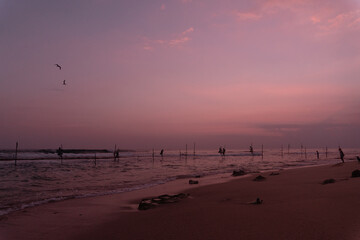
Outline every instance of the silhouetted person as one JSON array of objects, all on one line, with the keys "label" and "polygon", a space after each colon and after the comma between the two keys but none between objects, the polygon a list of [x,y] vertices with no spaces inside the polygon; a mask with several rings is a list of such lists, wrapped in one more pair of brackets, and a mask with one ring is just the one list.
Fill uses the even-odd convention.
[{"label": "silhouetted person", "polygon": [[225,156],[225,153],[226,151],[224,147],[222,150],[222,155]]},{"label": "silhouetted person", "polygon": [[320,152],[316,151],[317,159],[319,159],[319,153]]},{"label": "silhouetted person", "polygon": [[114,151],[114,161],[119,160],[119,154],[120,150],[118,149]]},{"label": "silhouetted person", "polygon": [[341,148],[339,146],[339,150],[340,158],[344,164],[344,154]]},{"label": "silhouetted person", "polygon": [[163,157],[164,149],[161,149],[160,153],[161,157],[162,155]]},{"label": "silhouetted person", "polygon": [[218,152],[221,156],[222,155],[223,151],[221,147],[220,147]]},{"label": "silhouetted person", "polygon": [[66,80],[63,80],[63,85],[66,85]]},{"label": "silhouetted person", "polygon": [[249,148],[250,148],[250,152],[253,156],[254,151],[253,150],[252,144]]},{"label": "silhouetted person", "polygon": [[60,159],[64,158],[63,157],[63,150],[60,146],[57,151],[57,153]]},{"label": "silhouetted person", "polygon": [[357,159],[360,164],[360,157],[358,156],[357,155]]}]

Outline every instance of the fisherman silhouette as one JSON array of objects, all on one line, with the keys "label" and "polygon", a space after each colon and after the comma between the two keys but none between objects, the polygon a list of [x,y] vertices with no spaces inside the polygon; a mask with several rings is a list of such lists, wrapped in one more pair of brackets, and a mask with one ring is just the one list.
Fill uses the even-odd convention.
[{"label": "fisherman silhouette", "polygon": [[339,150],[340,158],[344,164],[344,154],[341,148],[339,146]]},{"label": "fisherman silhouette", "polygon": [[64,158],[63,157],[63,150],[60,146],[57,151],[57,153],[60,159]]},{"label": "fisherman silhouette", "polygon": [[114,161],[119,160],[119,154],[120,150],[118,149],[116,149],[113,154],[114,154]]},{"label": "fisherman silhouette", "polygon": [[162,155],[163,157],[164,149],[161,149],[160,153],[161,157]]},{"label": "fisherman silhouette", "polygon": [[219,147],[219,149],[218,154],[219,152],[221,156],[223,152],[223,151],[221,147]]}]

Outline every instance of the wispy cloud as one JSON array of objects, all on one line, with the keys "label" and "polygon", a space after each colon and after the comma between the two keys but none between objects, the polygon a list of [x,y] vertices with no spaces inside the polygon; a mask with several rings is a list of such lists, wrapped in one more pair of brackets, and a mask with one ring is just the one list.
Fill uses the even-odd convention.
[{"label": "wispy cloud", "polygon": [[257,13],[251,12],[243,12],[235,11],[235,13],[234,13],[238,20],[242,21],[243,20],[257,20],[263,17],[262,16],[262,15]]},{"label": "wispy cloud", "polygon": [[344,4],[340,2],[332,2],[326,5],[320,3],[316,1],[306,0],[260,0],[250,9],[239,9],[226,13],[231,14],[233,18],[240,22],[255,21],[268,21],[269,19],[282,18],[288,18],[288,22],[280,21],[273,23],[290,24],[303,27],[312,28],[316,36],[320,35],[321,36],[347,31],[355,31],[360,29],[360,8]]},{"label": "wispy cloud", "polygon": [[195,28],[191,27],[189,28],[183,32],[181,33],[184,35],[185,35],[194,31],[194,29]]},{"label": "wispy cloud", "polygon": [[143,49],[148,51],[152,51],[155,49],[153,47],[146,43],[145,44],[143,48]]},{"label": "wispy cloud", "polygon": [[262,19],[268,16],[274,15],[282,11],[296,11],[302,8],[305,3],[309,1],[307,0],[286,0],[288,1],[282,0],[266,0],[264,1],[259,1],[257,5],[255,7],[250,10],[236,10],[232,12],[232,14],[237,20],[242,21],[247,21],[251,20],[253,21]]},{"label": "wispy cloud", "polygon": [[319,17],[314,16],[313,15],[310,19],[313,24],[317,24],[318,23],[322,21],[318,18]]},{"label": "wispy cloud", "polygon": [[167,42],[167,45],[170,46],[176,46],[181,45],[189,41],[191,39],[188,37],[180,37],[182,38],[173,39]]},{"label": "wispy cloud", "polygon": [[357,11],[353,11],[339,14],[335,17],[331,19],[328,20],[328,25],[326,26],[330,29],[337,29],[345,27],[346,28],[351,28],[355,27],[356,28],[360,27],[360,10],[355,10]]},{"label": "wispy cloud", "polygon": [[191,39],[189,36],[189,35],[196,30],[192,27],[189,27],[189,28],[179,34],[176,34],[174,38],[168,39],[164,39],[150,40],[147,38],[145,38],[144,50],[148,50],[152,51],[154,50],[156,46],[171,47],[175,47],[182,46],[186,43],[190,41]]}]

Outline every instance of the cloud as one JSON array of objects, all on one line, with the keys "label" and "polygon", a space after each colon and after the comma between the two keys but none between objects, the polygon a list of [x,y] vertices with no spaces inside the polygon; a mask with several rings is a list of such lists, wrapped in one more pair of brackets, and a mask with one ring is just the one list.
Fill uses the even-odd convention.
[{"label": "cloud", "polygon": [[318,18],[319,17],[314,16],[313,15],[310,19],[313,24],[317,24],[318,23],[322,21]]},{"label": "cloud", "polygon": [[143,49],[148,51],[152,51],[155,49],[153,47],[148,44],[145,44],[143,48]]},{"label": "cloud", "polygon": [[275,15],[282,11],[293,11],[291,12],[297,11],[302,9],[302,8],[308,0],[266,0],[262,1],[258,1],[256,5],[250,10],[237,10],[232,12],[232,14],[237,20],[242,21],[248,21],[252,20],[253,21],[262,19],[268,16]]},{"label": "cloud", "polygon": [[306,21],[302,21],[302,19],[309,19],[312,24],[318,26],[321,31],[326,32],[335,32],[340,30],[349,29],[360,29],[360,11],[359,7],[349,3],[349,1],[335,1],[326,5],[320,4],[319,2],[308,0],[292,0],[288,1],[276,0],[265,1],[261,8],[260,14],[278,14],[282,11],[289,11],[293,13],[298,22],[302,24],[306,23]]},{"label": "cloud", "polygon": [[313,26],[316,27],[317,33],[316,35],[322,37],[327,36],[331,34],[341,34],[345,32],[357,31],[360,30],[360,9],[355,10],[351,10],[340,12],[336,11],[335,13],[329,11],[325,13],[318,13],[322,16],[311,16],[310,20]]},{"label": "cloud", "polygon": [[190,40],[188,37],[180,37],[182,38],[173,39],[168,42],[168,46],[177,46],[187,42]]},{"label": "cloud", "polygon": [[257,20],[261,18],[263,17],[261,16],[263,15],[252,12],[242,12],[236,11],[235,14],[239,21],[240,20]]},{"label": "cloud", "polygon": [[[263,123],[257,124],[253,127],[261,129],[264,132],[272,133],[279,136],[284,140],[289,140],[291,145],[302,143],[306,146],[311,146],[326,145],[330,146],[345,145],[348,147],[358,147],[356,140],[359,133],[359,124],[352,125],[341,123],[333,123],[330,121],[321,121],[323,122],[310,123],[290,124],[281,122],[274,124]],[[280,142],[283,143],[280,137]]]},{"label": "cloud", "polygon": [[145,38],[146,43],[144,45],[143,49],[146,50],[152,51],[154,50],[156,45],[160,46],[169,47],[176,47],[181,46],[190,41],[191,39],[188,35],[195,31],[193,27],[189,27],[189,28],[179,34],[176,34],[174,38],[170,39],[166,39],[150,40],[147,38]]},{"label": "cloud", "polygon": [[335,17],[331,19],[328,20],[328,28],[331,29],[348,28],[359,28],[360,26],[360,10],[354,10],[356,11],[352,11],[344,13],[339,14]]},{"label": "cloud", "polygon": [[283,28],[292,29],[305,30],[306,33],[312,33],[308,36],[315,37],[325,37],[331,34],[341,34],[345,32],[356,31],[360,30],[360,10],[359,6],[354,4],[350,1],[329,1],[329,3],[325,5],[319,1],[303,0],[260,0],[255,2],[250,8],[239,8],[236,10],[227,11],[226,15],[230,16],[238,22],[242,23],[256,21],[260,22],[261,21],[269,27],[270,23],[275,30],[276,28],[275,24]]},{"label": "cloud", "polygon": [[191,27],[189,28],[183,32],[181,33],[184,35],[188,34],[189,33],[194,32],[194,29],[195,28]]}]

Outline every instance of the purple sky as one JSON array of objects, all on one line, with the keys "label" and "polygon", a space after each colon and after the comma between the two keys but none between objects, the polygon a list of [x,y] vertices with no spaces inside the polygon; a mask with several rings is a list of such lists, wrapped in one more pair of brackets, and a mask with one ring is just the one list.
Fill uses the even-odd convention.
[{"label": "purple sky", "polygon": [[[17,140],[22,148],[55,148],[62,144],[67,148],[112,148],[115,143],[121,148],[177,148],[195,142],[201,148],[217,147],[224,144],[229,148],[246,148],[250,144],[277,147],[284,145],[319,147],[327,146],[360,147],[360,0],[243,0],[203,0],[139,1],[91,0],[85,1],[13,0],[0,0],[0,149],[14,147]],[[59,70],[54,63],[60,64],[63,68]],[[66,78],[67,86],[61,85]]]}]

